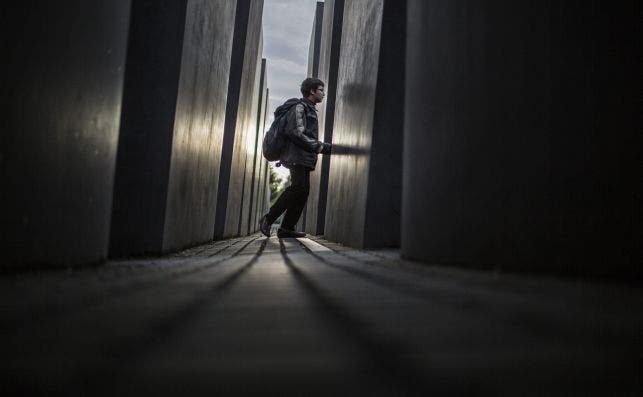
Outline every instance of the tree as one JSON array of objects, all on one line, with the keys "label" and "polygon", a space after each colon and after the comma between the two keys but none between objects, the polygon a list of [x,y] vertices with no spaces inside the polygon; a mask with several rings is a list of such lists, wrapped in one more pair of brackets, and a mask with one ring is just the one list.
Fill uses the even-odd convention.
[{"label": "tree", "polygon": [[270,205],[272,206],[283,190],[284,189],[283,185],[283,181],[281,177],[275,172],[271,164],[269,167],[269,176],[270,198]]}]

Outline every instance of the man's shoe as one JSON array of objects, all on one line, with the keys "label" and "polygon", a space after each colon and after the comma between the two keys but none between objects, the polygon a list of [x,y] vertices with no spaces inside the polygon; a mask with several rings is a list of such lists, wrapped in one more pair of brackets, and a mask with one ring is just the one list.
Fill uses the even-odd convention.
[{"label": "man's shoe", "polygon": [[278,238],[302,238],[306,236],[306,233],[294,231],[295,230],[290,230],[279,228],[277,234]]},{"label": "man's shoe", "polygon": [[266,237],[270,237],[271,231],[271,224],[268,223],[267,218],[267,214],[266,214],[260,218],[259,224],[260,230]]}]

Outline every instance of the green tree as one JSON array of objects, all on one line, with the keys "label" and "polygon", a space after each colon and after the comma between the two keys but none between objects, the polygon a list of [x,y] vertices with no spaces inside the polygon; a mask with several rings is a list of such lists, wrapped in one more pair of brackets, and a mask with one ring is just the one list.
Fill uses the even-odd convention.
[{"label": "green tree", "polygon": [[270,198],[270,205],[271,207],[284,189],[283,185],[283,181],[281,177],[275,172],[271,164],[269,167],[269,176]]}]

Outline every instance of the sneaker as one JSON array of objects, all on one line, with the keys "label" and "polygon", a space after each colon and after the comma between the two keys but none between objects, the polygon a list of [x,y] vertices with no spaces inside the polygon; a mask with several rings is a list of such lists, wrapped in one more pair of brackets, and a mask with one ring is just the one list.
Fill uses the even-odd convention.
[{"label": "sneaker", "polygon": [[271,224],[268,223],[267,218],[267,214],[266,214],[260,218],[259,225],[260,230],[266,237],[270,237],[271,233]]},{"label": "sneaker", "polygon": [[302,238],[306,236],[306,233],[294,231],[295,230],[289,230],[281,228],[279,228],[277,234],[278,238]]}]

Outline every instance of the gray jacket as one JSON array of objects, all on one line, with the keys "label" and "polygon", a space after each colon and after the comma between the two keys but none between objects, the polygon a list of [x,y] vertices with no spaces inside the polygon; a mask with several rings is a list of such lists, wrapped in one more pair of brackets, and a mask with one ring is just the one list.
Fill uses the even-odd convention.
[{"label": "gray jacket", "polygon": [[288,139],[286,145],[281,154],[280,162],[287,167],[295,165],[302,165],[314,171],[317,160],[317,155],[324,149],[325,144],[318,140],[318,125],[317,112],[314,106],[303,99],[296,99],[294,98],[287,101],[284,106],[296,102],[300,102],[295,105],[290,107],[286,116],[286,124],[285,131]]}]

